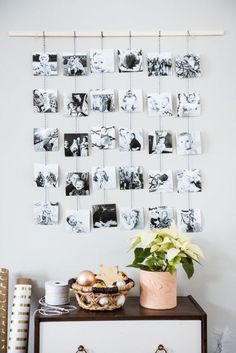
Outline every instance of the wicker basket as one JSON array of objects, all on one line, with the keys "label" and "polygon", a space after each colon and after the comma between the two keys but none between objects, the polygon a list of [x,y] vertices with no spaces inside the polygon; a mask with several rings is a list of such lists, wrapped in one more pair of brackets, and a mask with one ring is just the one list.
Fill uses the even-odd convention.
[{"label": "wicker basket", "polygon": [[119,287],[115,286],[109,287],[103,287],[101,288],[89,286],[82,286],[75,282],[72,286],[74,292],[79,306],[84,309],[89,310],[93,310],[100,311],[109,310],[109,311],[117,309],[123,306],[124,303],[129,291],[135,284],[132,279],[127,279],[125,285]]}]

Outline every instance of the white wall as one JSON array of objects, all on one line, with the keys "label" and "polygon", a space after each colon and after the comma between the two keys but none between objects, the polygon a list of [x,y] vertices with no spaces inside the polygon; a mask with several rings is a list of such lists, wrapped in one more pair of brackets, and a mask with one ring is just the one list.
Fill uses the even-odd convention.
[{"label": "white wall", "polygon": [[[0,71],[1,123],[0,134],[1,168],[0,179],[1,197],[0,266],[10,269],[11,296],[15,280],[19,275],[33,278],[33,303],[43,294],[44,282],[50,279],[68,279],[87,267],[95,271],[100,263],[117,264],[124,270],[131,258],[131,254],[127,254],[128,244],[131,233],[116,229],[96,230],[82,236],[66,234],[62,219],[66,208],[75,208],[75,200],[64,196],[64,176],[59,188],[50,192],[51,198],[61,204],[62,208],[60,225],[52,227],[39,227],[32,225],[32,202],[43,197],[43,192],[34,188],[32,182],[32,168],[34,162],[43,162],[43,156],[32,151],[32,128],[43,125],[43,119],[34,115],[32,111],[32,88],[43,87],[43,79],[31,76],[31,53],[42,49],[42,38],[7,38],[8,30],[47,30],[52,31],[79,30],[83,31],[108,30],[121,31],[140,30],[224,29],[227,34],[223,37],[194,38],[190,40],[190,50],[201,53],[203,77],[190,82],[190,88],[200,93],[202,97],[202,116],[191,120],[191,129],[198,129],[202,132],[204,153],[191,159],[191,166],[200,168],[203,173],[203,192],[191,196],[192,207],[201,208],[203,216],[203,232],[192,236],[203,249],[205,257],[191,281],[186,280],[181,269],[179,273],[179,294],[192,294],[208,313],[210,348],[214,346],[212,331],[229,327],[232,332],[236,332],[236,308],[235,304],[236,290],[234,271],[236,263],[235,256],[235,175],[236,169],[233,155],[236,127],[235,108],[236,78],[235,51],[236,29],[235,20],[236,2],[232,0],[164,1],[152,0],[148,2],[121,0],[117,2],[92,0],[87,2],[77,0],[59,1],[0,0]],[[56,38],[46,40],[47,49],[61,54],[73,50],[73,38],[63,39]],[[170,50],[173,54],[184,53],[186,49],[186,38],[164,38],[161,43],[163,50]],[[74,122],[65,119],[61,112],[56,116],[48,117],[48,126],[57,126],[61,132],[74,132]],[[72,79],[61,76],[47,79],[48,87],[59,89],[60,93],[74,89]],[[151,195],[145,190],[134,192],[134,203],[146,207],[159,203],[159,197],[155,194]],[[132,86],[145,90],[155,90],[157,82],[143,74],[133,75]],[[178,92],[186,89],[186,82],[173,77],[161,80],[162,91]],[[72,159],[64,160],[62,145],[60,151],[49,156],[49,162],[59,162],[61,175],[75,167]],[[128,88],[128,75],[105,75],[105,87]],[[174,193],[163,197],[165,203],[176,209],[187,206],[187,196]],[[120,206],[130,205],[129,192],[114,190],[107,195],[107,201],[114,201]],[[174,154],[163,158],[164,168],[187,167],[186,160]],[[147,169],[152,166],[154,159],[158,167],[158,157],[146,155],[147,151],[134,155],[134,163],[143,165]],[[157,40],[135,38],[131,45],[143,47],[144,51],[158,49]],[[100,75],[91,76],[77,80],[81,89],[100,86]],[[117,165],[129,160],[129,154],[125,157],[116,150],[113,154],[105,152],[106,164],[113,162]],[[128,39],[104,39],[104,48],[124,48],[128,46]],[[87,131],[94,124],[100,124],[101,117],[94,114],[80,122],[81,131]],[[77,44],[80,51],[100,46],[100,39],[81,39]],[[106,120],[117,126],[128,125],[127,116],[115,113],[107,116]],[[186,119],[164,122],[164,127],[176,131],[186,130]],[[81,200],[81,207],[89,207],[93,204],[103,202],[101,193],[94,194]],[[102,161],[100,153],[92,153],[89,159],[80,161],[81,169],[96,165],[98,160]],[[147,117],[144,113],[134,117],[134,127],[147,126]],[[138,281],[138,271],[126,269],[130,276]],[[148,122],[149,129],[157,127],[157,120],[153,119]],[[138,285],[133,293],[138,293]]]}]

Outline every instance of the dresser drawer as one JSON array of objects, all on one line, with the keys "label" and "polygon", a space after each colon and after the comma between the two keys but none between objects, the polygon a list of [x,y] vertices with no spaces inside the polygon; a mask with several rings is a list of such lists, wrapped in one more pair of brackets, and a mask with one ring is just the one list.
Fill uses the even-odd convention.
[{"label": "dresser drawer", "polygon": [[159,343],[163,345],[168,353],[201,353],[201,320],[141,320],[137,321],[130,320],[120,321],[91,321],[51,322],[40,322],[40,335],[39,339],[40,353],[76,353],[78,346],[82,344],[88,353],[155,353]]}]

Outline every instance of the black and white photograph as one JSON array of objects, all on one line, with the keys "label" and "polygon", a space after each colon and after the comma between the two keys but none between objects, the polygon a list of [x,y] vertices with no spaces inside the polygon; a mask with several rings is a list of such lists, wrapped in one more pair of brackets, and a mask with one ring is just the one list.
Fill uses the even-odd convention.
[{"label": "black and white photograph", "polygon": [[83,53],[79,54],[63,54],[62,60],[63,66],[63,70],[64,76],[80,76],[87,75],[88,73],[88,59],[87,54]]},{"label": "black and white photograph", "polygon": [[201,75],[200,56],[195,54],[187,54],[183,56],[176,56],[175,59],[175,65],[176,73],[177,77],[182,78],[192,78],[201,77]]},{"label": "black and white photograph", "polygon": [[132,113],[136,113],[143,112],[143,97],[142,90],[138,89],[130,89],[126,90],[120,90],[118,91],[119,103],[119,111],[121,112]]},{"label": "black and white photograph", "polygon": [[98,166],[96,167],[92,167],[92,184],[93,190],[111,189],[115,189],[116,187],[116,171],[115,167],[102,167]]},{"label": "black and white photograph", "polygon": [[200,107],[201,109],[200,102],[200,95],[196,93],[188,93],[190,94],[184,93],[178,93],[177,98],[177,117],[187,117],[200,116]]},{"label": "black and white photograph", "polygon": [[160,130],[157,130],[149,132],[148,136],[149,148],[149,154],[153,154],[172,153],[173,151],[173,144],[172,135],[170,131],[165,130],[161,131]]},{"label": "black and white photograph", "polygon": [[144,227],[144,216],[143,209],[141,208],[121,208],[120,211],[120,225],[121,229],[127,230],[138,229],[143,229]]},{"label": "black and white photograph", "polygon": [[173,209],[173,208],[165,206],[158,206],[160,207],[155,207],[149,208],[149,228],[152,229],[163,229],[170,228],[174,220]]},{"label": "black and white photograph", "polygon": [[88,116],[88,94],[86,93],[73,93],[71,94],[65,94],[64,97],[64,115],[67,117],[79,117]]},{"label": "black and white photograph", "polygon": [[182,155],[196,155],[201,154],[202,151],[201,146],[201,136],[200,131],[192,131],[190,132],[182,132],[177,134],[177,154]]},{"label": "black and white photograph", "polygon": [[58,147],[59,133],[58,128],[34,128],[33,136],[34,138],[34,150],[37,152],[48,151],[46,152],[53,151],[58,151]]},{"label": "black and white photograph", "polygon": [[87,157],[89,154],[88,134],[89,133],[67,133],[65,134],[64,135],[64,152],[66,157]]},{"label": "black and white photograph", "polygon": [[140,128],[140,130],[132,130],[124,128],[120,128],[119,131],[119,150],[122,151],[141,151],[143,148],[143,132]]},{"label": "black and white photograph", "polygon": [[116,204],[101,204],[97,205],[93,205],[92,207],[93,219],[93,226],[94,228],[113,227],[117,227],[117,217]]},{"label": "black and white photograph", "polygon": [[85,233],[90,232],[90,210],[86,209],[81,209],[79,210],[66,210],[65,219],[65,230],[71,233]]},{"label": "black and white photograph", "polygon": [[186,170],[188,169],[183,169],[181,170],[177,170],[177,175],[176,173],[177,179],[177,191],[178,193],[191,192],[201,192],[202,188],[201,173],[199,169],[194,169]]},{"label": "black and white photograph", "polygon": [[95,112],[100,112],[105,113],[114,112],[115,110],[115,95],[114,90],[96,89],[92,89],[91,91],[90,89],[90,94],[91,110]]},{"label": "black and white photograph", "polygon": [[162,94],[154,93],[149,93],[147,96],[147,102],[148,112],[149,116],[166,117],[171,117],[173,114],[172,102],[172,98],[170,93],[160,93]]},{"label": "black and white photograph", "polygon": [[34,224],[37,225],[53,225],[58,224],[59,220],[59,205],[58,203],[46,202],[38,201],[40,202],[35,202],[33,206],[33,216]]},{"label": "black and white photograph", "polygon": [[120,50],[116,51],[118,52],[118,66],[119,72],[142,72],[143,70],[143,56],[142,49],[133,48],[133,49]]},{"label": "black and white photograph", "polygon": [[132,166],[122,166],[124,167],[119,167],[119,176],[120,190],[143,189],[144,187],[143,168],[140,166],[136,167]]},{"label": "black and white photograph", "polygon": [[191,209],[183,210],[183,209],[177,211],[177,226],[184,232],[190,233],[197,232],[201,232],[202,228],[201,221],[201,214],[200,209]]},{"label": "black and white photograph", "polygon": [[148,76],[168,76],[172,74],[172,58],[171,53],[167,52],[155,53],[157,52],[147,53],[147,60]]},{"label": "black and white photograph", "polygon": [[56,90],[48,89],[45,90],[41,89],[34,89],[33,92],[33,111],[36,113],[56,113],[58,110],[58,103],[57,92]]},{"label": "black and white photograph", "polygon": [[92,148],[101,150],[106,149],[115,149],[116,145],[116,138],[115,127],[113,126],[103,126],[99,127],[92,127],[91,132],[91,144]]},{"label": "black and white photograph", "polygon": [[149,188],[149,192],[157,192],[155,191],[162,192],[173,192],[173,178],[172,171],[170,170],[162,171],[162,172],[154,170],[150,170],[149,173],[148,178]]},{"label": "black and white photograph", "polygon": [[115,71],[114,60],[114,50],[112,49],[92,49],[94,50],[90,50],[90,67],[91,73],[112,73]]},{"label": "black and white photograph", "polygon": [[53,188],[58,187],[58,164],[40,164],[36,163],[35,165],[34,163],[34,185],[37,187],[49,187]]},{"label": "black and white photograph", "polygon": [[34,53],[32,57],[33,63],[33,76],[56,76],[58,73],[57,54],[49,53]]},{"label": "black and white photograph", "polygon": [[66,175],[66,187],[65,192],[66,190],[66,196],[80,196],[89,195],[90,192],[89,187],[89,173],[87,172],[71,172]]}]

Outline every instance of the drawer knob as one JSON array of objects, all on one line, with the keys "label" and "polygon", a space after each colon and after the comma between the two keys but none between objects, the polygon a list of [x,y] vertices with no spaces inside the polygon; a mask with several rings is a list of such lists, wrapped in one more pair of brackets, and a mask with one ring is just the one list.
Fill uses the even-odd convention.
[{"label": "drawer knob", "polygon": [[80,345],[77,350],[76,353],[81,352],[87,353],[87,352],[83,345]]},{"label": "drawer knob", "polygon": [[162,344],[159,344],[157,349],[156,349],[155,353],[162,352],[167,353],[167,351]]}]

